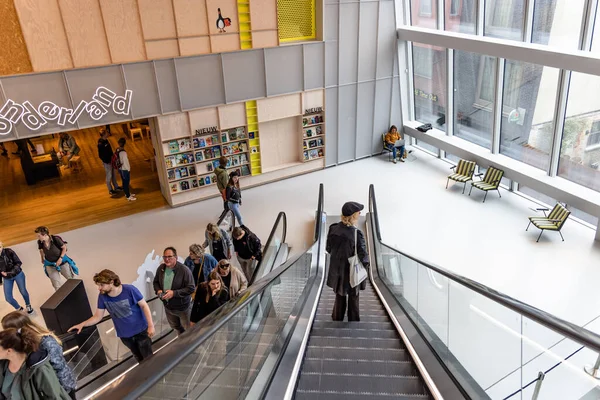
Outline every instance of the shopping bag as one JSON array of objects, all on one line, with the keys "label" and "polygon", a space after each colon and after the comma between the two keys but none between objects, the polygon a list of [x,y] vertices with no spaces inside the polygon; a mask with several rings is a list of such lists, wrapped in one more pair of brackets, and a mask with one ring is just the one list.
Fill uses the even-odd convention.
[{"label": "shopping bag", "polygon": [[355,253],[352,257],[348,258],[350,266],[350,270],[349,281],[351,287],[354,288],[364,281],[367,277],[367,272],[361,261],[359,259],[357,253],[357,230],[355,230]]}]

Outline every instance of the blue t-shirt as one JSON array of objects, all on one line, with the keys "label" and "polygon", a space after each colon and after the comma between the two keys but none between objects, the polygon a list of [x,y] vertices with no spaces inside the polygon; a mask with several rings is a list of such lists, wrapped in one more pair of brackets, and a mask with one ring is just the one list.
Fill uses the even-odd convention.
[{"label": "blue t-shirt", "polygon": [[109,311],[113,321],[118,338],[128,338],[140,333],[148,328],[148,325],[142,310],[137,303],[144,298],[139,290],[134,286],[127,284],[123,284],[121,294],[115,297],[111,297],[105,294],[100,294],[98,298],[98,309],[105,309]]}]

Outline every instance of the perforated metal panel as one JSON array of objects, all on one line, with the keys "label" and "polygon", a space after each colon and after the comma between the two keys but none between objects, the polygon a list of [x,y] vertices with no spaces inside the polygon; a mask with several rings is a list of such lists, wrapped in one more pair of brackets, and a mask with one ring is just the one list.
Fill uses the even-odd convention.
[{"label": "perforated metal panel", "polygon": [[277,0],[278,10],[278,18],[279,38],[280,42],[290,42],[294,41],[316,39],[316,33],[315,0]]}]

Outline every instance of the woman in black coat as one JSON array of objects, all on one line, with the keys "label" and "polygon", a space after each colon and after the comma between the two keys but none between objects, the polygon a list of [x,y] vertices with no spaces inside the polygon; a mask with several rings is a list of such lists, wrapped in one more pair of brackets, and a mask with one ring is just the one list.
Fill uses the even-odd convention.
[{"label": "woman in black coat", "polygon": [[195,324],[224,304],[228,302],[230,298],[227,288],[224,285],[221,277],[216,268],[209,274],[208,280],[202,283],[197,287],[192,308],[190,319],[191,323]]},{"label": "woman in black coat", "polygon": [[356,227],[363,205],[355,202],[347,202],[342,208],[341,222],[334,224],[330,226],[327,239],[326,250],[330,255],[329,269],[327,279],[327,286],[332,288],[336,295],[332,316],[333,321],[343,321],[348,302],[348,321],[360,321],[359,308],[359,289],[364,290],[366,286],[366,280],[354,288],[350,287],[349,279],[350,269],[348,258],[353,256],[355,252],[355,231],[356,233],[356,249],[358,256],[365,268],[369,268],[369,258],[363,233]]}]

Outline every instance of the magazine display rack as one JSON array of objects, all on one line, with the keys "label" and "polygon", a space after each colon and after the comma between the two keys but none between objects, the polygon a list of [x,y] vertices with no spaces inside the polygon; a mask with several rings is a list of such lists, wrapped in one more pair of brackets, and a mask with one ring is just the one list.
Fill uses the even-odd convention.
[{"label": "magazine display rack", "polygon": [[317,159],[323,158],[325,155],[325,128],[324,117],[325,113],[321,107],[305,110],[305,113],[302,117],[302,131],[303,135],[302,140],[302,147],[303,151],[302,158],[303,162],[311,161]]}]

